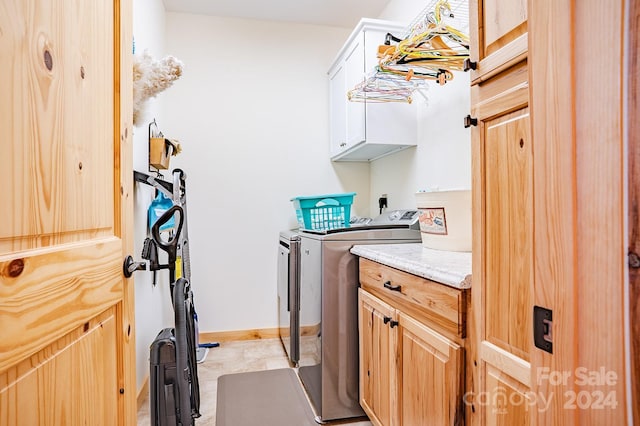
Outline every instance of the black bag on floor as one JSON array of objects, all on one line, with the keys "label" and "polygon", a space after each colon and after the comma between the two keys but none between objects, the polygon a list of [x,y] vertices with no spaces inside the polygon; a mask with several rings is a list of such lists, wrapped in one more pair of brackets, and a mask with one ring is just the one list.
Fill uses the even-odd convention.
[{"label": "black bag on floor", "polygon": [[190,426],[194,424],[194,418],[200,417],[199,408],[199,387],[196,362],[193,306],[189,284],[185,279],[179,278],[173,287],[173,297],[176,329],[166,328],[161,331],[153,342],[150,349],[150,403],[151,425],[156,426]]}]

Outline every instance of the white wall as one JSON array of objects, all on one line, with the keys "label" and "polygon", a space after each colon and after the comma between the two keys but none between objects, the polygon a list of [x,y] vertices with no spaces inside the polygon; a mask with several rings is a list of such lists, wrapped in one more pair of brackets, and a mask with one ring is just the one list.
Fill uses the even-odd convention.
[{"label": "white wall", "polygon": [[[469,74],[462,72],[455,72],[454,79],[442,86],[430,82],[426,93],[428,104],[418,95],[413,96],[418,104],[418,146],[380,159],[371,163],[371,192],[370,208],[373,213],[377,207],[378,197],[384,193],[388,194],[389,208],[415,208],[415,192],[422,189],[471,189],[471,157],[470,130],[463,127],[463,117],[469,114],[470,106]],[[415,0],[392,0],[378,18],[383,19],[394,20],[408,24],[412,22],[427,5],[427,2]]]},{"label": "white wall", "polygon": [[[277,326],[276,281],[278,231],[296,227],[294,211],[290,200],[292,196],[351,191],[357,192],[353,213],[361,216],[376,215],[379,194],[388,193],[390,208],[414,207],[416,189],[470,187],[470,157],[469,132],[461,123],[469,108],[469,83],[467,74],[461,73],[443,87],[432,84],[427,94],[428,106],[417,96],[419,115],[419,146],[369,163],[331,163],[328,159],[328,85],[326,72],[352,29],[226,18],[165,12],[160,1],[139,0],[134,3],[134,32],[137,53],[147,48],[154,57],[172,54],[185,63],[184,74],[172,87],[149,102],[144,124],[135,129],[135,169],[147,170],[147,122],[155,117],[166,136],[181,140],[184,153],[172,158],[172,166],[186,170],[192,276],[200,331],[215,331],[270,328]],[[159,330],[173,323],[165,272],[158,287],[151,287],[151,273],[136,273],[137,368],[139,386],[148,369],[148,347]],[[154,194],[151,188],[136,184],[136,258],[146,235],[146,209]],[[409,23],[426,5],[414,0],[392,0],[379,18]]]},{"label": "white wall", "polygon": [[[153,340],[161,329],[173,325],[173,312],[170,305],[170,295],[168,289],[168,276],[166,271],[160,271],[158,275],[158,286],[152,286],[152,272],[135,272],[134,277],[135,282],[136,360],[137,385],[139,390],[145,378],[149,373],[149,347]],[[157,0],[136,0],[133,4],[134,35],[136,55],[140,54],[147,50],[155,59],[164,56],[164,39],[165,11],[162,2]],[[148,134],[147,123],[155,117],[161,122],[162,118],[162,93],[157,98],[153,98],[148,101],[145,114],[141,124],[134,128],[134,169],[143,172],[148,171]],[[146,237],[146,221],[147,209],[154,196],[153,188],[138,183],[134,185],[134,226],[135,232],[133,257],[140,262],[143,242]]]},{"label": "white wall", "polygon": [[350,191],[357,192],[353,213],[363,215],[368,213],[369,195],[369,164],[334,164],[329,161],[328,124],[328,84],[326,72],[349,34],[350,29],[195,15],[169,12],[166,17],[166,50],[184,62],[185,73],[165,95],[165,113],[160,125],[166,136],[181,140],[184,153],[172,158],[172,167],[182,167],[187,174],[187,188],[192,278],[200,331],[216,331],[272,328],[277,327],[277,302],[276,279],[278,232],[296,226],[295,215],[290,198],[295,196]]}]

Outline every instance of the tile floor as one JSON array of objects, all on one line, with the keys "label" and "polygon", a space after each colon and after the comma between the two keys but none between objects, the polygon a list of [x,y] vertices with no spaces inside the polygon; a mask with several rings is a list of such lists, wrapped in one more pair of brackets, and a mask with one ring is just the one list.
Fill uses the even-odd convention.
[{"label": "tile floor", "polygon": [[[258,340],[223,342],[220,347],[211,349],[203,363],[198,364],[198,373],[200,388],[202,418],[196,419],[196,426],[215,426],[217,390],[217,380],[219,376],[226,374],[274,369],[290,367],[285,351],[279,339],[265,339]],[[147,398],[138,411],[138,426],[150,426],[149,402]],[[359,426],[367,426],[372,425],[368,420],[348,423],[339,423],[340,425]]]}]

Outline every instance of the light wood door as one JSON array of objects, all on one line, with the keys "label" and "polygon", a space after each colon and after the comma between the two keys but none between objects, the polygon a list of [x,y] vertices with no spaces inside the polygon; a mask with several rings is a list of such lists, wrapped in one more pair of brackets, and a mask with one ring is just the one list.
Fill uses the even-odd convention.
[{"label": "light wood door", "polygon": [[[529,2],[529,46],[531,98],[531,125],[533,140],[535,208],[535,264],[534,303],[553,311],[553,354],[535,348],[532,353],[532,381],[536,387],[536,393],[550,401],[546,407],[532,410],[534,424],[616,425],[639,424],[640,418],[629,417],[632,411],[638,412],[637,395],[629,394],[629,376],[637,372],[628,363],[629,350],[633,344],[629,339],[630,329],[639,318],[629,318],[624,305],[631,290],[625,281],[629,266],[633,265],[634,246],[627,247],[626,233],[634,225],[625,223],[625,206],[628,195],[628,209],[635,209],[632,188],[638,188],[638,176],[629,168],[628,183],[625,162],[638,153],[633,145],[637,140],[637,110],[633,110],[633,99],[637,94],[630,91],[638,81],[638,75],[625,75],[625,69],[637,60],[638,46],[633,44],[638,28],[637,2],[612,0],[602,9],[596,0],[538,0]],[[615,51],[607,60],[593,62],[593,52]],[[594,37],[594,28],[609,29]]]},{"label": "light wood door", "polygon": [[[629,257],[634,259],[640,255],[640,184],[640,131],[640,124],[639,120],[632,120],[628,126],[627,133],[629,140],[628,168],[629,208],[628,216],[629,224]],[[639,265],[630,258],[629,279],[629,316],[631,361],[630,365],[631,375],[631,401],[640,402],[640,271]],[[629,117],[640,117],[640,2],[631,2],[630,7],[629,50],[631,54],[627,63],[629,75],[628,98]],[[640,423],[640,403],[632,405],[633,418]]]},{"label": "light wood door", "polygon": [[397,332],[391,328],[391,321],[397,321],[395,309],[363,290],[359,288],[359,333],[360,365],[360,403],[374,425],[398,425],[397,412],[397,386],[396,382],[397,342]]},{"label": "light wood door", "polygon": [[133,282],[123,278],[122,266],[125,255],[131,253],[132,212],[131,1],[67,0],[3,0],[0,4],[0,94],[0,184],[0,376],[0,425],[75,425],[134,424],[136,407]]},{"label": "light wood door", "polygon": [[477,63],[477,69],[471,71],[471,80],[475,82],[485,80],[491,77],[526,58],[528,49],[528,30],[527,26],[528,8],[527,0],[470,0],[470,20],[471,60]]},{"label": "light wood door", "polygon": [[474,391],[473,408],[480,418],[473,421],[477,424],[529,425],[530,355],[532,346],[533,234],[532,154],[528,100],[527,68],[524,62],[489,81],[472,87],[472,115],[478,119],[478,126],[472,130],[473,156],[473,257],[473,300],[476,328],[477,369],[474,373],[478,378]]},{"label": "light wood door", "polygon": [[464,420],[464,411],[462,395],[463,383],[463,352],[460,346],[409,316],[399,312],[398,343],[401,358],[400,389],[400,424],[405,425],[437,426],[462,424]]}]

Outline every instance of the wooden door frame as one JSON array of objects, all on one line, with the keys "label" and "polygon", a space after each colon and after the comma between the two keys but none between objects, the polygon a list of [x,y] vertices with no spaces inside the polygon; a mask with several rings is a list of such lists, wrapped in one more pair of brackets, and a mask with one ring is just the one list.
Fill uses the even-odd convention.
[{"label": "wooden door frame", "polygon": [[[578,2],[567,0],[537,0],[529,2],[529,42],[532,136],[534,153],[534,304],[553,310],[553,355],[536,348],[532,349],[532,382],[535,392],[553,398],[548,409],[533,409],[532,424],[627,424],[627,406],[624,328],[625,238],[624,185],[623,100],[624,51],[624,0],[614,0],[604,8],[594,0]],[[615,393],[617,408],[604,410],[567,408],[568,397],[584,391],[590,396],[597,390]],[[600,365],[617,376],[614,383],[603,387],[583,385],[576,375],[577,367],[596,373]],[[549,374],[569,374],[565,380],[549,380]],[[595,36],[594,28],[609,28]],[[593,52],[610,52],[605,58]]]},{"label": "wooden door frame", "polygon": [[640,271],[637,258],[640,254],[640,124],[637,119],[640,114],[640,34],[640,3],[632,0],[629,5],[628,28],[628,48],[629,56],[627,62],[627,108],[628,125],[627,129],[628,157],[628,170],[629,260],[629,321],[630,341],[631,403],[633,418],[636,422],[640,422]]},{"label": "wooden door frame", "polygon": [[[132,76],[133,64],[133,0],[114,0],[114,75],[116,79],[114,83],[114,182],[120,183],[114,186],[115,213],[114,217],[118,219],[114,225],[114,232],[122,241],[124,253],[133,253],[133,238],[134,232],[133,207],[133,80]],[[135,425],[137,421],[137,403],[136,364],[134,280],[123,278],[123,301],[118,306],[118,318],[122,319],[118,325],[122,338],[119,342],[118,354],[120,398],[118,424],[123,425]]]},{"label": "wooden door frame", "polygon": [[[573,101],[575,97],[575,87],[573,79],[573,57],[565,52],[572,52],[572,32],[573,6],[570,0],[549,1],[541,0],[530,2],[528,20],[530,65],[529,69],[531,125],[534,162],[534,304],[552,309],[554,324],[570,324],[569,327],[553,327],[553,338],[556,349],[555,357],[534,347],[531,354],[532,391],[549,395],[554,392],[565,392],[566,387],[550,387],[548,380],[540,384],[535,376],[538,368],[547,368],[552,371],[560,371],[573,364],[576,344],[573,327],[576,314],[574,305],[577,267],[576,263],[575,136]],[[550,412],[557,413],[558,424],[576,424],[575,418],[563,410],[560,401],[556,398]],[[542,424],[546,414],[533,410],[531,424]],[[552,100],[554,108],[544,108],[548,100]],[[562,343],[562,352],[556,348]],[[558,96],[563,91],[564,96]]]}]

